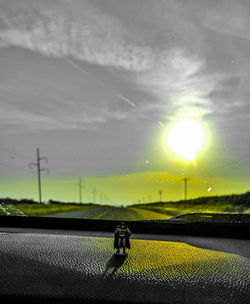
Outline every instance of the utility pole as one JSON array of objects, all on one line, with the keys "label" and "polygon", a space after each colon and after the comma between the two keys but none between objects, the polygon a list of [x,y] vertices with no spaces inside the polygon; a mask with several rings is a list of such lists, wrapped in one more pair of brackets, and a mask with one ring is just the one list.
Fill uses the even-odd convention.
[{"label": "utility pole", "polygon": [[159,190],[160,202],[162,202],[162,190]]},{"label": "utility pole", "polygon": [[187,199],[187,181],[191,179],[190,178],[184,177],[183,181],[184,179],[184,196],[186,202]]},{"label": "utility pole", "polygon": [[100,199],[101,205],[103,202],[103,200],[104,196],[102,191],[100,195]]},{"label": "utility pole", "polygon": [[82,204],[82,190],[84,187],[83,183],[84,183],[82,179],[81,178],[80,176],[79,179],[79,183],[78,181],[79,191],[79,203]]},{"label": "utility pole", "polygon": [[96,188],[93,188],[93,203],[95,203],[96,197]]},{"label": "utility pole", "polygon": [[29,166],[31,170],[32,166],[36,166],[37,168],[38,185],[39,201],[39,203],[42,203],[42,199],[41,182],[41,172],[44,171],[46,171],[48,175],[49,173],[49,169],[45,168],[41,168],[40,163],[41,160],[45,160],[45,161],[47,165],[48,161],[47,157],[40,157],[39,147],[38,149],[37,147],[37,156],[36,154],[37,162],[35,163],[30,163]]}]

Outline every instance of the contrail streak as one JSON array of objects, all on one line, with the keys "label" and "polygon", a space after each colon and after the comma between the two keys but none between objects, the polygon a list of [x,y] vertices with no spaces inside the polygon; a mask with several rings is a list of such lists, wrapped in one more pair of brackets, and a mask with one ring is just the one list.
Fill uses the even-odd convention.
[{"label": "contrail streak", "polygon": [[134,104],[136,103],[133,103],[133,102],[122,95],[118,94],[116,94],[116,96],[131,106],[135,108],[136,108],[138,107]]},{"label": "contrail streak", "polygon": [[[78,70],[78,71],[84,75],[85,75],[96,82],[104,88],[105,88],[105,84],[95,77],[93,75],[82,68],[80,67],[71,60],[67,58],[62,58],[73,67]],[[134,108],[138,108],[135,103],[130,100],[122,95],[117,93],[114,95],[119,98],[121,100],[125,102],[130,105],[130,106]]]},{"label": "contrail streak", "polygon": [[76,64],[74,62],[67,58],[63,58],[65,61],[75,68],[84,75],[88,76],[90,78],[96,82],[103,87],[105,87],[104,83],[102,82],[91,74],[82,68],[81,68]]}]

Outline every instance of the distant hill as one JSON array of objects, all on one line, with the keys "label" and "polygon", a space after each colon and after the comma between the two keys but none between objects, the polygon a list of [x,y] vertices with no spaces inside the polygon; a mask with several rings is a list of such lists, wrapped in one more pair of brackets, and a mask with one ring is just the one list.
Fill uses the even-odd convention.
[{"label": "distant hill", "polygon": [[239,194],[216,196],[202,197],[194,199],[176,201],[164,202],[156,202],[144,204],[135,204],[129,207],[143,208],[149,210],[170,215],[182,214],[192,212],[216,212],[239,213],[250,213],[250,191],[243,194]]},{"label": "distant hill", "polygon": [[190,199],[186,201],[184,200],[175,201],[161,202],[155,202],[142,204],[138,204],[130,205],[131,206],[162,206],[167,204],[172,205],[182,205],[187,204],[194,205],[207,204],[224,203],[228,203],[234,206],[244,206],[250,208],[250,192],[245,192],[247,193],[241,194],[225,195],[219,196],[199,197],[200,198]]}]

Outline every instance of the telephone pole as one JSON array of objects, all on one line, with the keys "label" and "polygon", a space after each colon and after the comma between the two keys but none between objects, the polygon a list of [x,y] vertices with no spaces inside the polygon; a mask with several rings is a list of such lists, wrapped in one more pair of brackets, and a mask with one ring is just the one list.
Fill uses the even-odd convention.
[{"label": "telephone pole", "polygon": [[78,184],[79,188],[79,203],[82,204],[82,190],[84,187],[83,183],[84,183],[82,179],[81,178],[80,176],[79,178]]},{"label": "telephone pole", "polygon": [[96,195],[96,188],[93,188],[93,202],[95,205]]},{"label": "telephone pole", "polygon": [[44,171],[46,171],[48,175],[49,173],[49,169],[45,168],[41,168],[40,164],[41,160],[45,160],[45,161],[47,165],[48,161],[47,157],[40,157],[39,147],[38,149],[37,147],[36,159],[37,157],[37,161],[35,164],[34,162],[29,164],[29,167],[32,168],[32,166],[36,166],[37,168],[38,185],[39,201],[39,203],[42,203],[42,199],[41,182],[41,172]]},{"label": "telephone pole", "polygon": [[102,191],[100,195],[100,199],[101,205],[103,202],[104,196]]},{"label": "telephone pole", "polygon": [[186,202],[187,199],[187,181],[191,179],[190,178],[184,177],[183,182],[184,180],[184,196]]},{"label": "telephone pole", "polygon": [[160,202],[162,202],[162,190],[159,190]]}]

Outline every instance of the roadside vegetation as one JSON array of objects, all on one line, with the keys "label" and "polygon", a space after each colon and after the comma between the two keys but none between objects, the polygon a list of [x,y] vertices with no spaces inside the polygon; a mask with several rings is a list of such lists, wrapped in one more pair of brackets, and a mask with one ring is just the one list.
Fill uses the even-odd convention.
[{"label": "roadside vegetation", "polygon": [[239,213],[250,214],[250,192],[239,195],[218,196],[210,197],[205,197],[183,201],[185,200],[174,202],[159,202],[148,204],[133,205],[138,209],[148,210],[171,216],[175,216],[184,214],[189,213]]},{"label": "roadside vegetation", "polygon": [[75,211],[93,208],[97,208],[98,205],[91,204],[87,204],[67,203],[63,203],[51,201],[47,204],[41,204],[31,200],[20,200],[22,201],[7,199],[0,199],[0,215],[14,215],[37,216],[44,216],[51,215],[56,213],[63,212]]},{"label": "roadside vegetation", "polygon": [[47,204],[40,204],[32,200],[17,200],[8,198],[4,199],[0,199],[0,215],[40,216],[61,216],[66,215],[79,218],[76,214],[80,214],[80,218],[85,218],[117,220],[139,220],[162,219],[167,219],[189,213],[204,213],[208,214],[217,213],[239,213],[250,214],[250,192],[239,195],[218,196],[193,199],[185,201],[169,202],[158,202],[147,204],[138,204],[126,207],[117,207],[107,206],[89,203],[81,204],[71,202],[65,203],[50,200]]}]

